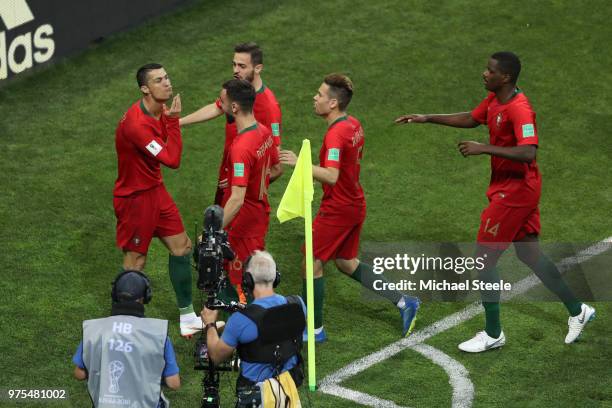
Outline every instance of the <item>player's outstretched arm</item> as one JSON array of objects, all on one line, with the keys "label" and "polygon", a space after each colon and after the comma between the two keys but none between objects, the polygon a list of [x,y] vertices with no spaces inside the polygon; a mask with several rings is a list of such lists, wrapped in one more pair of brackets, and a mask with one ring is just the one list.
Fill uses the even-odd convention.
[{"label": "player's outstretched arm", "polygon": [[180,119],[179,124],[183,126],[195,123],[198,123],[210,120],[222,115],[223,111],[218,107],[216,103],[211,103],[188,115]]},{"label": "player's outstretched arm", "polygon": [[313,174],[313,178],[323,184],[327,184],[333,186],[337,182],[339,175],[340,171],[338,168],[330,167],[323,167],[314,165],[312,166]]},{"label": "player's outstretched arm", "polygon": [[296,165],[297,161],[297,155],[293,152],[289,150],[281,150],[279,153],[279,157],[280,163],[293,167]]},{"label": "player's outstretched arm", "polygon": [[500,157],[516,161],[529,163],[536,158],[537,145],[530,145],[510,146],[508,147],[485,144],[473,141],[463,141],[458,144],[459,152],[465,157],[472,155],[486,154]]},{"label": "player's outstretched arm", "polygon": [[[339,169],[332,167],[324,167],[313,165],[312,168],[313,174],[313,178],[320,182],[324,184],[334,185],[338,179],[339,175]],[[294,152],[287,150],[282,150],[279,154],[280,163],[294,167],[297,162],[297,157]]]},{"label": "player's outstretched arm", "polygon": [[479,126],[479,123],[472,117],[471,112],[459,112],[461,113],[443,114],[409,114],[403,115],[394,120],[398,124],[417,123],[431,123],[460,128],[473,128]]}]

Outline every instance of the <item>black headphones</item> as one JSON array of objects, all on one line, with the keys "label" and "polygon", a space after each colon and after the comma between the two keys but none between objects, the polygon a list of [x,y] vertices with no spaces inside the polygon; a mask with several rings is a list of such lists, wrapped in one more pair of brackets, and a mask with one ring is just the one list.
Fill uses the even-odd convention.
[{"label": "black headphones", "polygon": [[[255,282],[252,274],[247,271],[248,266],[252,258],[251,254],[246,260],[243,265],[242,283],[242,287],[243,291],[244,291],[252,296],[253,291],[255,286]],[[272,284],[273,288],[276,288],[280,283],[281,277],[281,273],[276,266],[275,278]]]},{"label": "black headphones", "polygon": [[118,297],[117,288],[117,284],[123,277],[129,273],[134,273],[141,277],[145,285],[145,290],[143,296],[143,303],[147,304],[151,301],[152,297],[152,291],[150,281],[146,275],[140,271],[134,270],[125,270],[117,275],[116,279],[112,282],[111,297],[113,302],[117,303],[120,301]]}]

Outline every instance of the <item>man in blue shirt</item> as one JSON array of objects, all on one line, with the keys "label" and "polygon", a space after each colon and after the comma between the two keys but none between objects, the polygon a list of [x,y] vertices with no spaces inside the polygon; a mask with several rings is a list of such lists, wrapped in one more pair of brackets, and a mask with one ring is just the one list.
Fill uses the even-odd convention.
[{"label": "man in blue shirt", "polygon": [[[201,314],[205,327],[209,356],[215,364],[229,359],[236,348],[241,358],[241,372],[237,389],[243,384],[252,385],[277,376],[288,370],[297,386],[301,385],[301,357],[299,353],[301,346],[301,336],[305,323],[306,308],[301,298],[297,296],[285,297],[274,293],[274,289],[280,279],[274,260],[268,252],[256,250],[246,264],[243,280],[243,289],[251,293],[255,301],[244,310],[234,313],[228,320],[220,339],[217,330],[209,330],[214,326],[217,319],[217,311],[204,308]],[[280,346],[280,357],[275,358],[267,351],[272,344]],[[267,322],[274,321],[272,326],[266,324],[266,319],[261,317],[267,314]]]},{"label": "man in blue shirt", "polygon": [[83,325],[83,337],[72,359],[75,366],[73,375],[79,380],[87,380],[89,392],[95,407],[101,408],[127,402],[153,408],[168,408],[169,403],[161,391],[161,383],[176,391],[180,386],[179,369],[172,344],[167,335],[167,320],[144,318],[144,304],[151,300],[151,290],[149,280],[141,271],[124,271],[118,275],[113,284],[112,294],[113,302],[110,317],[85,321]]}]

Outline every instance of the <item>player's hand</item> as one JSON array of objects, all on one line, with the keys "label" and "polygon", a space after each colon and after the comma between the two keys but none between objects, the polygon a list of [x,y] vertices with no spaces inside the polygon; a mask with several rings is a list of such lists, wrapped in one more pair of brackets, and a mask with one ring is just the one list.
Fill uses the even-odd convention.
[{"label": "player's hand", "polygon": [[223,189],[227,188],[229,185],[228,179],[226,177],[225,179],[219,180],[218,184],[218,188]]},{"label": "player's hand", "polygon": [[201,312],[201,317],[203,321],[204,325],[211,323],[215,323],[217,319],[218,315],[218,310],[212,310],[205,307],[204,307]]},{"label": "player's hand", "polygon": [[284,164],[294,167],[297,161],[297,157],[294,152],[293,152],[289,150],[281,150],[279,154],[279,159],[282,164]]},{"label": "player's hand", "polygon": [[417,114],[406,114],[408,115],[403,115],[394,120],[396,124],[417,123],[426,123],[427,121],[427,115]]},{"label": "player's hand", "polygon": [[479,155],[485,153],[485,144],[473,141],[461,141],[458,145],[459,150],[461,154],[465,157],[472,155]]},{"label": "player's hand", "polygon": [[170,109],[168,109],[164,104],[164,113],[168,116],[175,118],[179,118],[182,108],[180,94],[178,94],[173,98],[172,103]]}]

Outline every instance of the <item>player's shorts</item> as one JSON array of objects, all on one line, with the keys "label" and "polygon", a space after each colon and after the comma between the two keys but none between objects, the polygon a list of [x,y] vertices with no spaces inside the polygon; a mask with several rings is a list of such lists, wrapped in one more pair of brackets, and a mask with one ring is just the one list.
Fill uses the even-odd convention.
[{"label": "player's shorts", "polygon": [[146,254],[151,241],[153,237],[164,237],[176,235],[185,231],[178,208],[166,190],[164,184],[156,187],[127,197],[114,197],[113,203],[117,220],[116,237],[117,246],[126,251],[131,251]]},{"label": "player's shorts", "polygon": [[252,253],[256,250],[265,250],[265,237],[241,238],[235,237],[230,233],[228,237],[229,243],[235,254],[235,259],[227,263],[226,268],[230,282],[234,286],[242,283],[243,264]]},{"label": "player's shorts", "polygon": [[[357,257],[359,249],[360,235],[365,217],[358,222],[352,225],[344,225],[340,226],[325,222],[318,213],[313,222],[313,252],[314,258],[326,262],[331,259],[353,259]],[[304,246],[302,250],[304,253]]]},{"label": "player's shorts", "polygon": [[514,241],[520,241],[528,235],[539,235],[541,227],[540,222],[540,216],[538,207],[511,207],[505,206],[495,201],[491,201],[488,207],[481,213],[481,222],[477,238],[478,243],[493,249],[504,250]]}]

